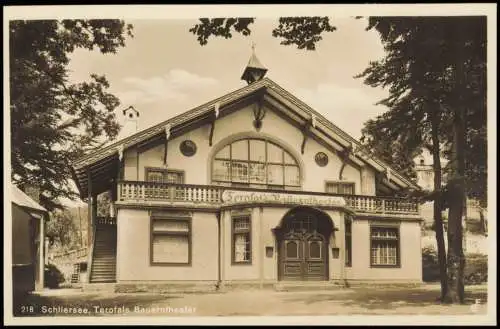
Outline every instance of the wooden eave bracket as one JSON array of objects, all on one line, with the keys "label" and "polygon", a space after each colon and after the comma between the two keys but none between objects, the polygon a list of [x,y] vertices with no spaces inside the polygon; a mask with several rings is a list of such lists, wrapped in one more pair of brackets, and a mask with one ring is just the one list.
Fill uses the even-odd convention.
[{"label": "wooden eave bracket", "polygon": [[214,107],[214,115],[211,124],[211,126],[209,138],[209,146],[211,147],[213,144],[213,137],[215,126],[215,122],[219,115],[220,102],[217,102]]},{"label": "wooden eave bracket", "polygon": [[353,148],[352,143],[351,145],[340,152],[339,153],[342,163],[341,167],[339,171],[339,180],[342,180],[342,175],[348,160],[350,159],[350,154],[351,156]]},{"label": "wooden eave bracket", "polygon": [[302,131],[303,135],[303,139],[301,147],[301,154],[304,154],[306,142],[309,136],[309,134],[312,128],[316,128],[316,118],[313,114],[310,119],[307,121],[303,127]]},{"label": "wooden eave bracket", "polygon": [[167,165],[167,157],[168,145],[168,141],[171,135],[171,126],[169,122],[165,127],[165,140],[164,155],[164,159],[163,160],[165,168]]}]

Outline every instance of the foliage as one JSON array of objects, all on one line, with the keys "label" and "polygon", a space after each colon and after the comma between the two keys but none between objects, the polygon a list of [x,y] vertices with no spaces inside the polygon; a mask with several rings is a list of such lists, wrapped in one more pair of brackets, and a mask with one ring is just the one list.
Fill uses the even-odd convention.
[{"label": "foliage", "polygon": [[[337,28],[332,26],[328,17],[321,17],[315,16],[313,17],[280,17],[277,27],[272,30],[272,36],[283,39],[279,44],[286,45],[296,45],[298,49],[315,50],[318,42],[322,40],[322,32],[334,32]],[[200,22],[188,30],[197,36],[197,40],[202,46],[207,44],[210,36],[221,37],[228,39],[232,37],[232,32],[239,33],[245,36],[251,35],[251,31],[249,25],[254,23],[254,18],[216,18],[212,19],[206,18],[199,18]]]},{"label": "foliage", "polygon": [[72,161],[117,135],[119,127],[113,112],[119,104],[118,98],[108,92],[109,84],[104,76],[92,74],[89,81],[72,83],[68,78],[69,55],[77,49],[98,50],[104,54],[112,54],[125,45],[125,36],[131,36],[132,27],[119,20],[17,20],[9,22],[9,40],[10,98],[12,159],[12,181],[22,189],[27,184],[34,185],[40,188],[40,202],[48,211],[63,207],[58,199],[63,198],[75,199],[77,195],[72,188],[70,166]]},{"label": "foliage", "polygon": [[64,250],[69,249],[77,245],[78,241],[78,235],[77,237],[79,231],[75,223],[75,220],[69,210],[56,210],[51,213],[51,219],[47,222],[46,235],[49,239],[50,245],[60,248]]},{"label": "foliage", "polygon": [[[488,276],[488,266],[487,255],[479,254],[471,254],[466,255],[464,279],[465,279],[465,284],[470,285],[479,284],[487,282]],[[440,276],[437,252],[433,246],[423,248],[422,253],[422,273],[424,282],[432,282],[439,281]]]},{"label": "foliage", "polygon": [[98,195],[97,200],[97,216],[101,216],[106,217],[110,216],[110,211],[111,197],[109,191],[103,193]]},{"label": "foliage", "polygon": [[467,254],[466,257],[465,271],[464,275],[465,283],[471,285],[484,283],[488,281],[488,259],[487,255],[479,254]]},{"label": "foliage", "polygon": [[58,269],[56,265],[49,263],[49,264],[45,266],[44,282],[44,286],[45,286],[52,289],[58,288],[60,284],[64,282],[65,280],[64,276],[60,270]]}]

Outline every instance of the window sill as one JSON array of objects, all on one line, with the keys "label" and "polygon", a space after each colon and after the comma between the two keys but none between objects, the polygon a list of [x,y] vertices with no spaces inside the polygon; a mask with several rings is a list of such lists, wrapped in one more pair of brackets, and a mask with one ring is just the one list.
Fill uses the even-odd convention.
[{"label": "window sill", "polygon": [[399,265],[375,265],[371,264],[370,267],[373,268],[401,268],[401,265],[397,264]]},{"label": "window sill", "polygon": [[150,262],[150,266],[155,267],[164,267],[162,266],[169,267],[176,267],[174,266],[183,267],[190,267],[193,265],[190,263],[156,263]]},{"label": "window sill", "polygon": [[230,264],[233,265],[239,266],[242,265],[252,265],[252,262],[251,261],[239,262],[234,262],[234,261]]}]

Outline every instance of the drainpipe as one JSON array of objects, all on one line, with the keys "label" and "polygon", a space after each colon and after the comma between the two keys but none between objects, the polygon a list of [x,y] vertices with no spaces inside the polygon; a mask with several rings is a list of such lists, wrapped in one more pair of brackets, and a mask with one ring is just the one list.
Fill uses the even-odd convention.
[{"label": "drainpipe", "polygon": [[44,216],[39,219],[40,224],[39,237],[39,271],[39,290],[43,290],[45,286],[45,279],[44,277],[45,265],[45,218]]},{"label": "drainpipe", "polygon": [[260,288],[262,289],[264,285],[264,259],[265,261],[264,254],[264,244],[263,223],[263,207],[259,207],[259,242],[260,264],[259,268],[260,272]]},{"label": "drainpipe", "polygon": [[217,281],[216,288],[217,290],[221,289],[222,280],[221,279],[221,269],[222,271],[221,264],[221,237],[221,213],[220,211],[216,213],[217,224],[218,236],[218,260],[217,277]]},{"label": "drainpipe", "polygon": [[[339,224],[340,229],[337,231],[339,236],[338,237],[340,250],[339,254],[341,271],[340,272],[340,282],[345,285],[345,232],[345,213],[341,213]],[[336,239],[337,241],[337,236]]]}]

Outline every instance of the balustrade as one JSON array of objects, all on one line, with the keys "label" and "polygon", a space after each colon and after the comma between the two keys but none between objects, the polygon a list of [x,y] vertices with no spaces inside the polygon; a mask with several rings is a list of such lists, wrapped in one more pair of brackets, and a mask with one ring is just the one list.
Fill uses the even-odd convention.
[{"label": "balustrade", "polygon": [[[222,193],[224,189],[231,189],[227,187],[205,185],[171,184],[141,181],[122,181],[118,183],[118,197],[119,201],[157,201],[176,202],[193,203],[218,204],[222,204]],[[357,212],[380,214],[406,214],[419,215],[419,210],[418,203],[412,200],[372,196],[348,195],[342,195],[346,202],[346,206]],[[303,194],[312,195],[325,195],[324,193],[302,192]],[[287,191],[283,191],[280,193],[287,193]]]}]

